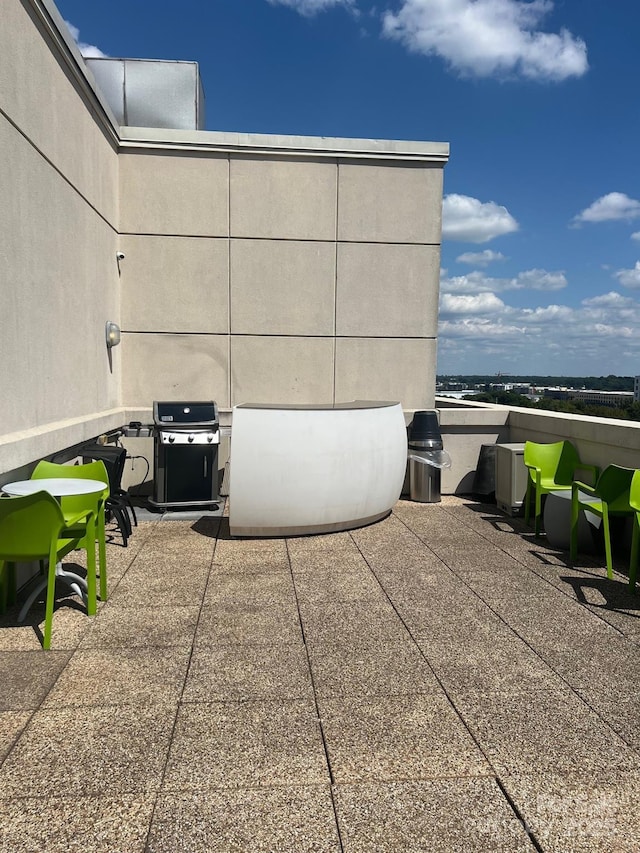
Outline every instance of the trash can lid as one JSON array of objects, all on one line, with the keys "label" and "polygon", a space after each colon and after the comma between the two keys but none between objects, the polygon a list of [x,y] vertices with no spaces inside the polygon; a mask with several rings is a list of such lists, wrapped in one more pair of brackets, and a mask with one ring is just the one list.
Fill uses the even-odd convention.
[{"label": "trash can lid", "polygon": [[409,432],[409,441],[413,441],[433,439],[442,440],[438,422],[437,411],[433,410],[415,411]]}]

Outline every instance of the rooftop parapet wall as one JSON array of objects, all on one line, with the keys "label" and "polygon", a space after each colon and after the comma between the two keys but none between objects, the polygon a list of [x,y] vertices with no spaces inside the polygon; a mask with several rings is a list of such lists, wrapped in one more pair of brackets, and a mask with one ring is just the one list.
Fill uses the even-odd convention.
[{"label": "rooftop parapet wall", "polygon": [[503,443],[523,443],[527,440],[544,443],[568,439],[575,444],[583,461],[604,468],[610,463],[632,468],[640,467],[640,423],[610,418],[598,418],[540,410],[461,401],[443,397],[436,400],[445,449],[449,452],[452,458],[452,468],[442,472],[442,493],[468,493],[472,491],[473,479],[482,444]]},{"label": "rooftop parapet wall", "polygon": [[632,468],[640,467],[640,423],[612,418],[588,417],[577,415],[512,408],[509,417],[509,422],[511,441],[518,442],[529,440],[539,442],[550,442],[565,439],[571,439],[578,449],[582,461],[604,468],[610,463]]}]

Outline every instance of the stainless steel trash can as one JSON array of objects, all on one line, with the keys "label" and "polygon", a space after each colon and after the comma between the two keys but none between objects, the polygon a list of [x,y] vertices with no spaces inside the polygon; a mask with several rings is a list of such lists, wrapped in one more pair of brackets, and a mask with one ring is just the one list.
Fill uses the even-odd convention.
[{"label": "stainless steel trash can", "polygon": [[443,444],[437,417],[437,411],[416,411],[409,432],[408,440],[409,456],[410,499],[419,502],[441,502],[441,476]]}]

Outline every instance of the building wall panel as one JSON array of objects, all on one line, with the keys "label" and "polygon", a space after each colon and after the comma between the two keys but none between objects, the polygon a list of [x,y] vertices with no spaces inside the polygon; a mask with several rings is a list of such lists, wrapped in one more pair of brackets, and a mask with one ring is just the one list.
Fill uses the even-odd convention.
[{"label": "building wall panel", "polygon": [[220,407],[229,407],[229,370],[228,339],[227,335],[173,334],[145,333],[124,336],[119,350],[125,366],[124,405],[131,410],[151,408],[154,400],[180,400],[215,399]]},{"label": "building wall panel", "polygon": [[280,240],[231,240],[230,252],[231,262],[231,334],[256,334],[332,336],[334,332],[335,314],[335,246],[334,242],[323,242]]},{"label": "building wall panel", "polygon": [[188,153],[169,153],[161,150],[151,154],[128,152],[120,155],[120,196],[121,200],[120,231],[124,233],[222,237],[228,236],[228,158],[209,154],[199,156]]},{"label": "building wall panel", "polygon": [[226,334],[229,330],[228,302],[229,288],[228,240],[221,238],[144,235],[123,235],[120,239],[120,246],[126,257],[120,262],[122,294],[122,327],[124,336],[140,331]]},{"label": "building wall panel", "polygon": [[421,165],[389,165],[383,162],[365,161],[352,163],[340,161],[338,191],[338,239],[343,241],[397,243],[440,244],[441,232],[441,207],[443,183],[443,168]]},{"label": "building wall panel", "polygon": [[268,403],[275,401],[290,404],[296,403],[303,404],[313,401],[333,401],[334,343],[330,337],[233,336],[231,342],[232,386],[231,405],[245,402]]},{"label": "building wall panel", "polygon": [[435,340],[428,339],[376,338],[337,338],[336,345],[335,394],[337,403],[360,399],[401,401],[405,409],[432,408],[435,390],[436,348]]},{"label": "building wall panel", "polygon": [[235,156],[231,159],[230,182],[230,232],[232,237],[290,239],[299,240],[336,240],[336,205],[337,167],[334,162],[315,162],[297,158],[293,152],[288,158],[263,156],[259,157]]},{"label": "building wall panel", "polygon": [[337,274],[336,327],[338,336],[371,336],[405,338],[435,338],[437,333],[438,291],[440,253],[438,246],[377,243],[339,243],[337,254]]}]

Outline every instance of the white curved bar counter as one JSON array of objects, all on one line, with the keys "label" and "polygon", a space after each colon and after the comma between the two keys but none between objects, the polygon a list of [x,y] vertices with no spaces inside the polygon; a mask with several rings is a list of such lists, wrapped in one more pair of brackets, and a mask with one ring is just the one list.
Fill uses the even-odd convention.
[{"label": "white curved bar counter", "polygon": [[311,406],[242,404],[233,408],[229,490],[231,536],[286,536],[340,531],[368,524],[386,516],[399,498],[404,481],[407,459],[407,435],[401,403],[357,401],[351,403]]}]

